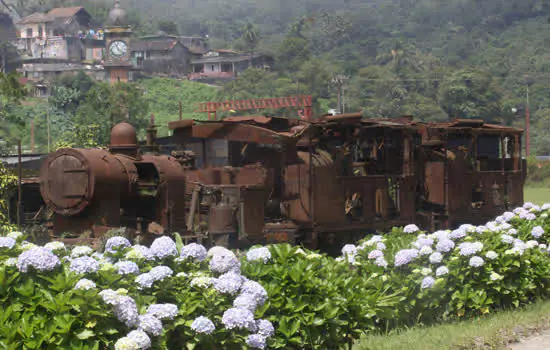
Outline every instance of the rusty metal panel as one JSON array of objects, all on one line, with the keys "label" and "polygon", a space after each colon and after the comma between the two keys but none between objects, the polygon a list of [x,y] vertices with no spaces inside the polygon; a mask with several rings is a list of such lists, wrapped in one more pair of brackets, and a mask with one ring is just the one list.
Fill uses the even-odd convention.
[{"label": "rusty metal panel", "polygon": [[241,193],[241,205],[239,209],[240,211],[239,225],[241,233],[249,239],[256,240],[262,237],[263,233],[265,212],[265,205],[268,195],[266,189],[254,190],[256,189],[244,189]]},{"label": "rusty metal panel", "polygon": [[425,164],[425,181],[426,197],[427,201],[432,203],[441,205],[445,205],[444,179],[445,173],[445,163],[441,161],[427,161]]}]

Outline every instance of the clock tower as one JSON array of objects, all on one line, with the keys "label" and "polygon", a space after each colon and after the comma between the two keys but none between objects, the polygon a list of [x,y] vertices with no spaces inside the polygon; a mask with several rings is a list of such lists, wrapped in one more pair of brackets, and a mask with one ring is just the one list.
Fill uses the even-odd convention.
[{"label": "clock tower", "polygon": [[114,8],[110,12],[107,20],[105,24],[104,34],[105,38],[105,54],[104,67],[106,74],[106,79],[109,83],[124,82],[132,81],[131,71],[133,66],[130,59],[130,53],[129,46],[132,33],[131,27],[127,24],[126,17],[126,12],[120,6],[119,0],[115,0]]}]

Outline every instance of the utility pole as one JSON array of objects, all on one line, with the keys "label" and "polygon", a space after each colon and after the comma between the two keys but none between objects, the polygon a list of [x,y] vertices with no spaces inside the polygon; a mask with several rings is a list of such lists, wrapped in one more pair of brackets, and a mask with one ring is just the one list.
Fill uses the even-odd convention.
[{"label": "utility pole", "polygon": [[525,133],[526,153],[526,157],[530,157],[530,112],[529,91],[529,87],[533,82],[531,78],[527,75],[524,76],[524,77],[526,88],[526,97],[525,118]]},{"label": "utility pole", "polygon": [[337,74],[335,75],[334,75],[331,81],[332,84],[336,85],[337,89],[337,113],[343,113],[343,86],[345,82],[349,79],[349,77],[341,74]]}]

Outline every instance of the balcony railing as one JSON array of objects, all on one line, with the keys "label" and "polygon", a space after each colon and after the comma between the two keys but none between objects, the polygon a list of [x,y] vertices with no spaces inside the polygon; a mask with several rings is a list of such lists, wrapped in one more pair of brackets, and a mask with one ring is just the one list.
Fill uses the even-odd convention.
[{"label": "balcony railing", "polygon": [[196,72],[192,73],[188,73],[190,74],[188,76],[189,80],[211,79],[226,79],[235,77],[235,74],[232,72]]}]

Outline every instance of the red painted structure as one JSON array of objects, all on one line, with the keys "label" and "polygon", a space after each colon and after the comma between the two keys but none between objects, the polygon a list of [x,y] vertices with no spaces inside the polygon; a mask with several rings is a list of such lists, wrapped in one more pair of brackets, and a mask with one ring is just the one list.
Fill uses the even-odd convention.
[{"label": "red painted structure", "polygon": [[246,99],[247,100],[231,100],[220,102],[206,102],[199,105],[197,112],[204,112],[208,113],[208,120],[217,120],[217,111],[242,110],[267,109],[292,108],[299,108],[303,109],[302,118],[307,121],[311,120],[312,112],[312,97],[309,95],[299,95],[295,96],[276,98]]}]

